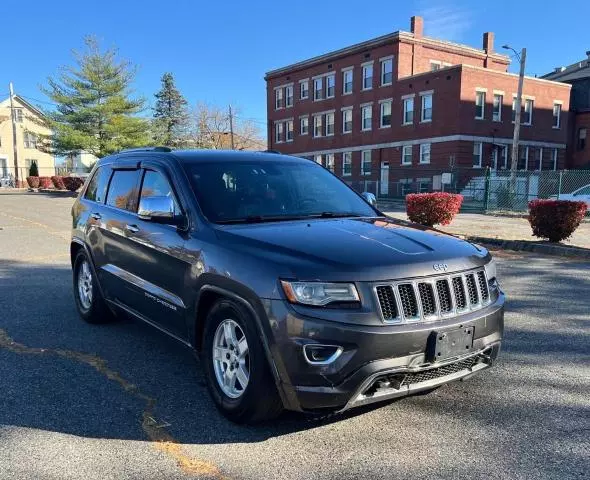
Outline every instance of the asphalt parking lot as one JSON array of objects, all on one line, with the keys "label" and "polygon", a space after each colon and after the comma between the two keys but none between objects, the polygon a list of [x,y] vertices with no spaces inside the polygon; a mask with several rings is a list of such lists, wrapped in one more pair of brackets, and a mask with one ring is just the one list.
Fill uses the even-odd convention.
[{"label": "asphalt parking lot", "polygon": [[104,326],[87,325],[77,318],[73,303],[69,257],[69,211],[74,199],[40,194],[0,195],[0,479],[159,479],[163,478],[266,479],[440,478],[451,479],[565,479],[590,477],[590,264],[567,259],[498,251],[500,281],[508,296],[505,339],[498,366],[468,381],[445,386],[429,396],[409,398],[318,422],[291,413],[268,425],[247,428],[233,425],[218,414],[207,394],[201,372],[191,352],[147,326],[128,319]]}]

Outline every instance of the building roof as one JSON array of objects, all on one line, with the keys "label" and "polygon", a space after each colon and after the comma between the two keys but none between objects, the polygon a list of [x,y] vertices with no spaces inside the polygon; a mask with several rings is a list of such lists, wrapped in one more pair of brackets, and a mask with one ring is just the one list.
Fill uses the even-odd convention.
[{"label": "building roof", "polygon": [[479,57],[489,57],[508,65],[511,61],[509,56],[497,53],[486,54],[485,50],[476,48],[466,45],[424,36],[420,37],[415,37],[414,33],[403,31],[398,31],[381,36],[359,43],[282,67],[266,72],[265,79],[295,70],[301,69],[325,62],[329,60],[348,55],[365,51],[371,48],[401,40],[413,43],[419,43],[429,46],[448,49],[464,54]]},{"label": "building roof", "polygon": [[[41,117],[46,118],[46,114],[38,108],[33,105],[27,101],[22,97],[18,95],[14,95],[14,99],[20,103],[23,106],[27,108],[33,112],[37,115]],[[8,97],[0,101],[0,105],[4,105],[6,103],[10,104],[9,103],[10,99],[10,97]]]},{"label": "building roof", "polygon": [[552,72],[545,74],[541,78],[558,81],[567,81],[585,78],[590,78],[590,51],[585,52],[588,57],[565,67],[558,67]]}]

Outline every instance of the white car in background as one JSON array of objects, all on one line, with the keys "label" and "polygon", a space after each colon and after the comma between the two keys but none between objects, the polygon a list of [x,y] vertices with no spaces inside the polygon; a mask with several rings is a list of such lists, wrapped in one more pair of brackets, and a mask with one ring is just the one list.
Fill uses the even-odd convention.
[{"label": "white car in background", "polygon": [[558,197],[557,195],[550,197],[561,200],[580,201],[584,201],[587,205],[590,210],[590,185],[586,185],[578,189],[571,193],[567,194],[560,194]]}]

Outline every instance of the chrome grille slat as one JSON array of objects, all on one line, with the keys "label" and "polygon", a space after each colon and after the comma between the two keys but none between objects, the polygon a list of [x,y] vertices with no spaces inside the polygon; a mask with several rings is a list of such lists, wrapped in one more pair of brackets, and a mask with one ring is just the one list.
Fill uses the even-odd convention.
[{"label": "chrome grille slat", "polygon": [[451,317],[482,308],[491,302],[491,297],[487,277],[483,268],[455,274],[451,274],[430,278],[405,280],[397,282],[388,282],[374,286],[374,291],[383,321],[387,323],[401,323],[423,321],[430,321]]}]

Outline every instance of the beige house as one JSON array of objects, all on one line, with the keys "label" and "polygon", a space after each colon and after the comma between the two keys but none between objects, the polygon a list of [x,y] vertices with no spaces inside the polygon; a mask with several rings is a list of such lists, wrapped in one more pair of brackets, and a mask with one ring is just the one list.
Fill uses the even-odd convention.
[{"label": "beige house", "polygon": [[[37,139],[39,135],[49,135],[52,131],[38,123],[45,116],[41,111],[17,95],[14,98],[14,113],[16,121],[16,131],[18,178],[23,183],[29,174],[29,169],[34,160],[37,164],[40,176],[50,176],[55,175],[55,159],[53,155],[42,152],[37,148]],[[0,100],[0,179],[15,178],[15,169],[13,151],[13,137],[12,124],[10,116],[10,99]]]}]

